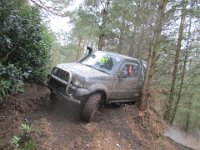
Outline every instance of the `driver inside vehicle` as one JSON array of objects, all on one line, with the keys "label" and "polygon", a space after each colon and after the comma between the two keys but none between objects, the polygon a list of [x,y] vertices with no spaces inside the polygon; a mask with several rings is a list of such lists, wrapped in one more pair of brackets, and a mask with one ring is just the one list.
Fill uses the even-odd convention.
[{"label": "driver inside vehicle", "polygon": [[126,64],[125,66],[127,70],[127,77],[132,77],[133,75],[133,66],[130,64]]},{"label": "driver inside vehicle", "polygon": [[131,64],[127,64],[123,67],[122,71],[123,69],[123,77],[125,78],[129,78],[133,77],[134,73],[133,72],[133,66]]}]

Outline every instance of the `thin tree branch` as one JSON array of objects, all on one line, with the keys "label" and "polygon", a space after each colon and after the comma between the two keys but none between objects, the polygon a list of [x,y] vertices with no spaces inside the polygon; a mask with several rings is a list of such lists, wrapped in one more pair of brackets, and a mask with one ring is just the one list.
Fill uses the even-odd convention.
[{"label": "thin tree branch", "polygon": [[11,49],[12,50],[8,52],[0,61],[0,63],[2,63],[6,61],[11,53],[17,48],[18,44],[18,41],[15,46]]}]

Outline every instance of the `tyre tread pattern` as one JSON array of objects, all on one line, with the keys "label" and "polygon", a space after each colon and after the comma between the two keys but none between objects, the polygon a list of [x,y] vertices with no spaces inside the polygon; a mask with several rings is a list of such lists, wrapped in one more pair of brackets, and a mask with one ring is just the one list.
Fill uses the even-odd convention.
[{"label": "tyre tread pattern", "polygon": [[100,93],[96,93],[91,95],[90,95],[87,101],[86,102],[82,112],[81,119],[87,122],[90,122],[93,118],[96,111],[97,111],[100,104],[101,99],[101,95]]}]

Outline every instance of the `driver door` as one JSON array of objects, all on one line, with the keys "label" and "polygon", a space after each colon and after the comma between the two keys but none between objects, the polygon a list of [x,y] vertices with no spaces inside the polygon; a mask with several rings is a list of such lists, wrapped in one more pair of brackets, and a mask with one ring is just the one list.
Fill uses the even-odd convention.
[{"label": "driver door", "polygon": [[137,63],[129,62],[125,62],[120,69],[120,75],[114,80],[113,85],[113,89],[111,97],[111,99],[115,100],[120,99],[120,100],[125,99],[133,99],[134,95],[138,92],[139,86],[138,66],[138,64]]}]

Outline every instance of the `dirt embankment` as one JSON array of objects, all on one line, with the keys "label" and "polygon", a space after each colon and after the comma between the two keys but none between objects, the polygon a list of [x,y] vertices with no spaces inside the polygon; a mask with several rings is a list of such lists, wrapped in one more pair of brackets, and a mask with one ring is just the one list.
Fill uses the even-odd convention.
[{"label": "dirt embankment", "polygon": [[150,111],[145,113],[142,121],[138,115],[137,108],[132,105],[128,105],[120,107],[112,106],[106,106],[99,111],[97,113],[94,119],[91,123],[84,123],[79,120],[79,106],[70,103],[62,102],[53,110],[50,107],[49,90],[45,87],[33,84],[25,84],[25,93],[11,96],[0,108],[0,150],[5,150],[10,148],[10,142],[13,136],[21,134],[20,126],[24,121],[26,119],[32,123],[32,130],[31,135],[35,142],[38,150],[75,150],[79,149],[86,150],[152,150],[162,150],[167,149],[174,150],[178,149],[183,150],[187,148],[166,139],[162,136],[163,130],[163,126],[156,114]]}]

